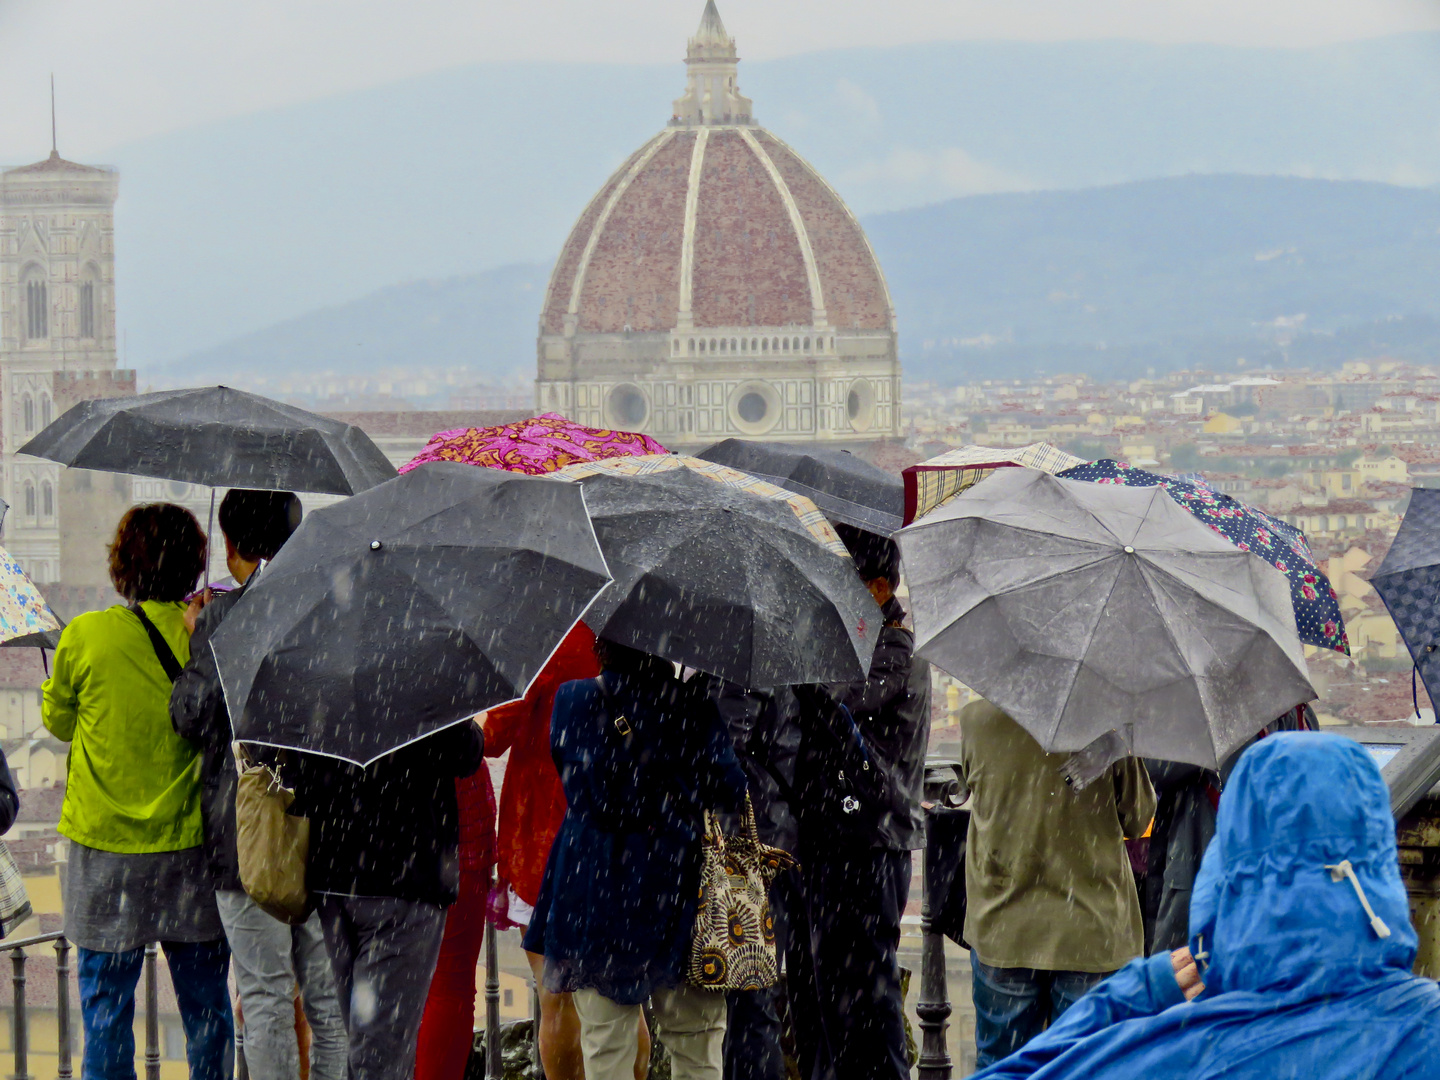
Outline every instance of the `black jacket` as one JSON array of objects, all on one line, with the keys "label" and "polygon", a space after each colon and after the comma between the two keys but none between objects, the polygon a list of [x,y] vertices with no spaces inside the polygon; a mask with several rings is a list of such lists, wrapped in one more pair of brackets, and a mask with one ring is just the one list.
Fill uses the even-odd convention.
[{"label": "black jacket", "polygon": [[1145,764],[1157,796],[1157,808],[1149,842],[1148,868],[1141,895],[1147,954],[1171,951],[1187,943],[1190,897],[1203,855],[1214,834],[1217,814],[1212,792],[1218,792],[1219,775],[1195,765],[1146,759]]},{"label": "black jacket", "polygon": [[291,753],[283,777],[296,788],[296,801],[290,812],[310,818],[311,826],[307,884],[310,891],[357,896],[388,897],[447,906],[457,899],[459,821],[454,779],[471,775],[484,764],[484,743],[480,728],[468,720],[413,743],[364,768],[320,755]]},{"label": "black jacket", "polygon": [[199,615],[191,642],[191,657],[173,686],[170,704],[171,722],[177,734],[197,744],[201,751],[202,811],[205,853],[216,889],[241,890],[236,847],[235,803],[237,773],[232,749],[233,733],[214,655],[208,642],[227,614],[239,602],[245,590],[245,586],[216,595]]},{"label": "black jacket", "polygon": [[[796,764],[801,742],[800,708],[793,689],[781,686],[771,691],[750,690],[716,678],[711,683],[711,695],[734,743],[736,754],[745,773],[760,837],[766,843],[794,853],[798,846],[798,825],[791,805],[796,779]],[[735,832],[737,822],[723,821],[726,832]]]},{"label": "black jacket", "polygon": [[[924,828],[921,805],[930,720],[930,664],[914,656],[914,633],[901,624],[905,611],[894,597],[882,608],[883,621],[867,680],[828,687],[828,696],[848,711],[863,738],[866,756],[879,774],[873,788],[878,806],[874,815],[866,815],[872,846],[914,851],[924,845]],[[803,787],[807,780],[834,773],[829,760],[835,751],[830,724],[817,721],[813,710],[807,707],[798,769]],[[836,836],[837,822],[816,811],[816,802],[802,797],[798,810],[802,835],[814,843]]]}]

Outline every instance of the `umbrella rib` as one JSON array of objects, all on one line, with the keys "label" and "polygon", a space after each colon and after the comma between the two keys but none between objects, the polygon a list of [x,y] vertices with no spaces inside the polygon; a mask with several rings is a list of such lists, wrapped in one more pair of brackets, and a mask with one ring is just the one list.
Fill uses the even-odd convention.
[{"label": "umbrella rib", "polygon": [[[1081,672],[1085,665],[1085,659],[1083,653],[1076,664],[1064,696],[1064,703],[1047,738],[1047,742],[1053,741],[1059,730]],[[1118,572],[1111,584],[1104,603],[1098,606],[1097,625],[1099,620],[1103,616],[1119,580]],[[1094,627],[1090,641],[1093,645]],[[1087,644],[1086,654],[1090,651]]]},{"label": "umbrella rib", "polygon": [[[1171,630],[1168,621],[1161,619],[1161,625],[1166,636],[1199,692],[1199,684],[1201,677],[1196,674],[1188,657]],[[1149,571],[1153,571],[1157,578],[1161,571],[1146,560],[1142,565],[1142,577],[1158,608],[1159,599],[1156,582]],[[1215,742],[1215,734],[1208,721],[1205,726],[1205,735],[1212,748],[1212,757],[1218,769],[1219,763],[1218,748]],[[1192,588],[1191,591],[1204,603],[1218,607],[1219,605]],[[1257,625],[1254,630],[1263,633]]]},{"label": "umbrella rib", "polygon": [[[999,527],[1012,533],[1028,535],[1052,540],[1057,538],[1095,549],[1095,556],[1091,561],[1068,569],[1072,571],[1089,567],[1114,556],[1114,550],[1103,543],[1092,539],[1057,533],[1053,531],[997,521],[992,518],[980,515],[974,515],[961,520],[972,520]],[[948,519],[940,522],[924,520],[905,527],[905,532],[918,531],[924,527],[948,524],[954,526],[956,519]],[[1117,546],[1122,546],[1117,540]]]}]

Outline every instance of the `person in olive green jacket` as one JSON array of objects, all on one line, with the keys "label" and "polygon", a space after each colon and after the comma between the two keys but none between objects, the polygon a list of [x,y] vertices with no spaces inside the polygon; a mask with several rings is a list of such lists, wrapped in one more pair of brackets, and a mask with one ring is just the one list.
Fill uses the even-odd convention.
[{"label": "person in olive green jacket", "polygon": [[86,1080],[134,1080],[134,995],[147,943],[163,944],[187,1038],[187,1054],[192,1080],[224,1080],[231,1075],[233,1028],[227,984],[229,956],[203,851],[199,748],[174,733],[169,716],[170,685],[190,655],[185,600],[204,567],[207,540],[193,514],[170,503],[133,507],[123,516],[110,549],[109,570],[116,590],[131,603],[77,616],[63,631],[43,694],[43,722],[53,735],[71,743],[59,831],[70,840],[64,892],[66,934],[77,946],[85,1041],[83,1071]]},{"label": "person in olive green jacket", "polygon": [[992,703],[977,699],[961,710],[961,773],[971,795],[966,857],[967,908],[964,935],[971,947],[972,991],[976,1012],[977,1069],[1009,1055],[1047,1027],[1088,990],[1144,951],[1139,897],[1123,839],[1141,837],[1153,819],[1157,801],[1143,762],[1123,758],[1082,790],[1068,785],[1063,771],[1069,754],[1047,752],[1015,721]]}]

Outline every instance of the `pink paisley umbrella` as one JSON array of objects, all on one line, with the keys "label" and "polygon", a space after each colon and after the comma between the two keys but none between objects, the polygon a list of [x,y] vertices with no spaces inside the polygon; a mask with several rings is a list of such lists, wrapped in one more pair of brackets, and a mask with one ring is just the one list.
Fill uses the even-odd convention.
[{"label": "pink paisley umbrella", "polygon": [[583,427],[553,412],[497,427],[453,429],[436,433],[418,455],[399,469],[402,474],[424,463],[435,461],[454,461],[534,475],[550,473],[573,464],[621,456],[639,456],[667,453],[666,448],[651,437],[639,433]]}]

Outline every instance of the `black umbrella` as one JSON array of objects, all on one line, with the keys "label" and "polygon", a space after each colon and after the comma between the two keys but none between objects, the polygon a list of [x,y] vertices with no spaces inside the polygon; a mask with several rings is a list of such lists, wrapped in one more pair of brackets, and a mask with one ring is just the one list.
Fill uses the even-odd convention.
[{"label": "black umbrella", "polygon": [[615,458],[569,466],[556,475],[580,480],[601,547],[616,583],[599,598],[586,621],[599,635],[746,686],[763,687],[801,683],[854,681],[866,676],[882,617],[832,528],[808,500],[731,469],[681,454]]},{"label": "black umbrella", "polygon": [[132,397],[86,400],[72,407],[18,450],[72,467],[153,477],[212,486],[316,492],[351,495],[394,477],[395,469],[367,435],[352,425],[239,390],[220,386],[156,392]]},{"label": "black umbrella", "polygon": [[224,621],[212,640],[237,739],[331,755],[362,765],[486,708],[519,697],[609,579],[579,485],[453,463],[430,463],[350,499],[311,513]]},{"label": "black umbrella", "polygon": [[1417,488],[1412,490],[1410,502],[1396,536],[1379,568],[1370,580],[1396,625],[1432,702],[1440,704],[1440,490]]},{"label": "black umbrella", "polygon": [[727,466],[761,478],[810,499],[831,520],[889,537],[903,525],[904,489],[902,480],[847,451],[811,445],[729,439],[715,444],[699,454],[700,458]]}]

